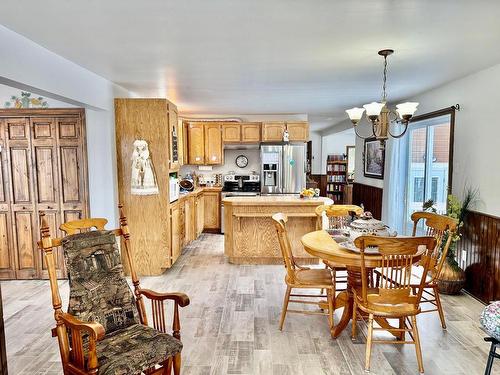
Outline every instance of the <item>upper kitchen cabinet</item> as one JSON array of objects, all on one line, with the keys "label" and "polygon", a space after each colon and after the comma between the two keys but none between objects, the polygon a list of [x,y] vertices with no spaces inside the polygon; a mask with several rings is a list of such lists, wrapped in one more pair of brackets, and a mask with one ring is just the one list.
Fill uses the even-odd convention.
[{"label": "upper kitchen cabinet", "polygon": [[233,122],[235,123],[223,123],[222,126],[222,139],[224,143],[239,143],[241,139],[241,124],[239,123]]},{"label": "upper kitchen cabinet", "polygon": [[204,123],[200,122],[193,122],[187,124],[186,128],[187,132],[185,142],[187,140],[188,164],[197,165],[205,165],[205,138]]},{"label": "upper kitchen cabinet", "polygon": [[177,108],[174,104],[170,103],[168,105],[169,136],[170,138],[169,163],[169,168],[171,172],[175,172],[179,170],[181,164],[182,156],[182,148],[180,131],[178,123],[178,113]]},{"label": "upper kitchen cabinet", "polygon": [[283,141],[283,134],[286,126],[284,121],[276,121],[272,122],[262,122],[262,142],[276,142]]},{"label": "upper kitchen cabinet", "polygon": [[241,142],[246,143],[256,143],[260,142],[261,138],[261,123],[241,123]]},{"label": "upper kitchen cabinet", "polygon": [[216,122],[209,122],[205,124],[205,164],[210,165],[215,165],[223,163],[223,154],[222,137],[221,124]]},{"label": "upper kitchen cabinet", "polygon": [[309,126],[308,122],[304,121],[292,121],[288,122],[280,121],[276,121],[272,122],[262,122],[262,142],[279,142],[283,141],[283,135],[285,130],[287,130],[289,134],[289,141],[294,142],[304,142],[308,141],[309,137]]},{"label": "upper kitchen cabinet", "polygon": [[304,121],[299,121],[295,122],[286,122],[286,128],[289,134],[289,141],[303,142],[307,142],[309,139],[309,126],[308,122]]}]

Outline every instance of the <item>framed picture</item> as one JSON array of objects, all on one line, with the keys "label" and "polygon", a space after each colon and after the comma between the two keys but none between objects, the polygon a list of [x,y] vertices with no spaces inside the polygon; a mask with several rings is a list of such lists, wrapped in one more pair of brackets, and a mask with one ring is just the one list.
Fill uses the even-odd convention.
[{"label": "framed picture", "polygon": [[384,148],[381,147],[381,142],[375,138],[370,138],[365,140],[364,145],[364,176],[366,177],[382,179],[384,178],[385,152]]}]

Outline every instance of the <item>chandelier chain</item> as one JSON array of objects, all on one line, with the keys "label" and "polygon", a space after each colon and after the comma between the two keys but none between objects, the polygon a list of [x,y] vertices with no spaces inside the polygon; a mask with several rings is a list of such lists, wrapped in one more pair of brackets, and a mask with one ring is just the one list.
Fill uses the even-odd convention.
[{"label": "chandelier chain", "polygon": [[382,102],[385,103],[387,95],[386,94],[386,89],[387,71],[387,56],[384,56],[384,64],[383,77],[382,98]]}]

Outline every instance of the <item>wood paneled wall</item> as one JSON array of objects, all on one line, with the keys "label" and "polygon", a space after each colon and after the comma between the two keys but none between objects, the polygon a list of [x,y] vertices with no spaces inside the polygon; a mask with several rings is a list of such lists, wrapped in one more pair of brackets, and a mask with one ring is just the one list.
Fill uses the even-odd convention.
[{"label": "wood paneled wall", "polygon": [[6,356],[5,335],[4,329],[3,312],[2,304],[1,287],[0,289],[0,375],[7,375],[7,360]]},{"label": "wood paneled wall", "polygon": [[353,183],[353,191],[352,204],[359,205],[363,204],[365,211],[370,211],[375,219],[381,219],[382,207],[382,203],[383,189],[376,187],[363,184],[359,183]]},{"label": "wood paneled wall", "polygon": [[487,304],[491,301],[500,299],[500,218],[490,215],[473,211],[467,217],[463,229],[463,236],[458,245],[457,257],[460,265],[465,268],[466,276],[466,284],[465,289],[474,296]]}]

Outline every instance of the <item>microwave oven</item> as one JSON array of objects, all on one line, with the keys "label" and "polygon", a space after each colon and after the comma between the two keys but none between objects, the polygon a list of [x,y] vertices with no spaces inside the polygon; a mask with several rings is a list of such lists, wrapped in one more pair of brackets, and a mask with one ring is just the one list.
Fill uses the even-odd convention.
[{"label": "microwave oven", "polygon": [[174,177],[171,177],[170,180],[169,195],[170,199],[170,203],[176,201],[179,197],[180,186],[179,185],[179,179]]}]

